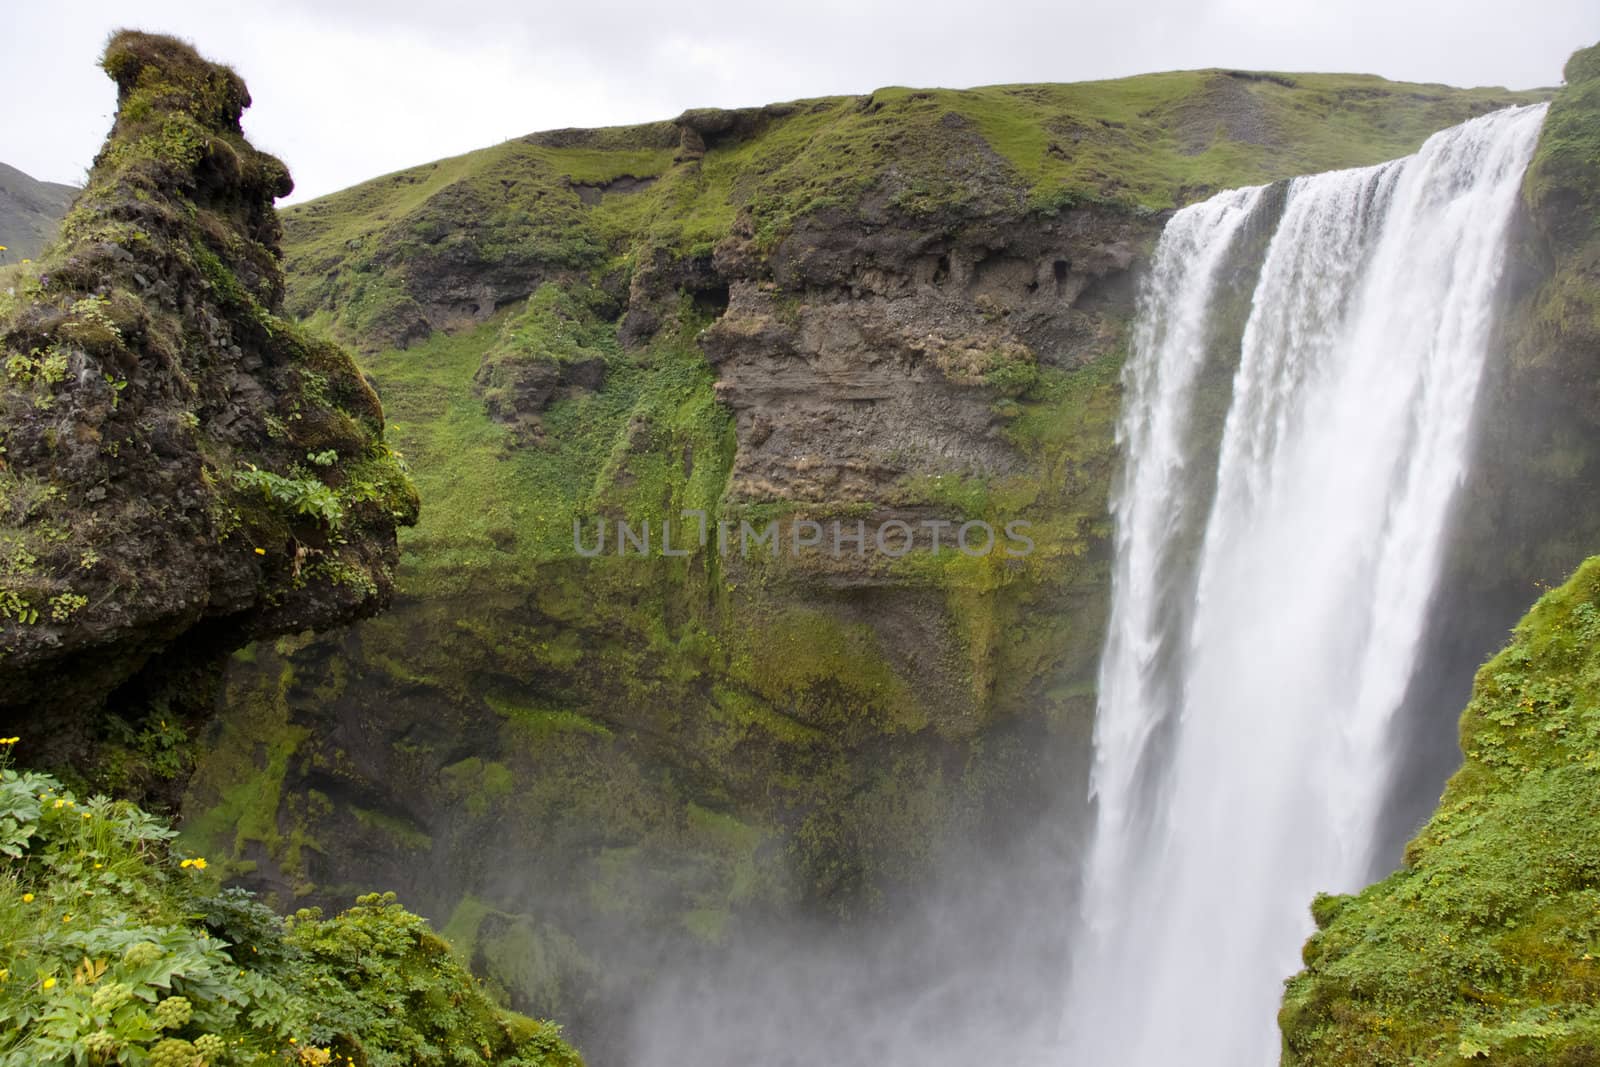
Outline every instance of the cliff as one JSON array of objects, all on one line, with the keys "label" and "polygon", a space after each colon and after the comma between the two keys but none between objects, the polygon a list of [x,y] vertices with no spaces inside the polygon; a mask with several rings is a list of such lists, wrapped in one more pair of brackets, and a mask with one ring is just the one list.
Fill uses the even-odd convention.
[{"label": "cliff", "polygon": [[238,76],[171,39],[124,31],[110,41],[102,64],[119,89],[116,122],[53,247],[10,278],[0,311],[0,718],[24,738],[25,759],[76,772],[120,790],[171,793],[187,765],[187,732],[210,715],[219,665],[230,651],[256,638],[341,623],[371,614],[388,601],[397,554],[396,528],[414,522],[418,500],[384,438],[379,401],[346,352],[284,318],[279,224],[272,201],[293,187],[284,164],[248,144],[238,123],[250,96]]},{"label": "cliff", "polygon": [[378,400],[345,351],[284,319],[275,199],[291,189],[284,165],[247,144],[238,123],[249,98],[241,79],[174,39],[124,31],[111,38],[102,63],[119,88],[118,119],[54,248],[7,279],[0,337],[0,716],[18,736],[0,737],[0,964],[0,1062],[8,1065],[293,1063],[582,1066],[555,1026],[506,1011],[422,919],[375,892],[327,919],[315,908],[280,917],[242,890],[223,887],[211,862],[173,844],[168,821],[118,797],[81,795],[59,776],[13,768],[17,752],[63,767],[64,775],[169,800],[187,777],[192,736],[212,715],[222,663],[236,647],[264,636],[329,627],[373,614],[388,601],[397,554],[396,528],[416,521],[417,496],[386,442]]},{"label": "cliff", "polygon": [[[405,542],[393,611],[342,633],[261,643],[236,657],[219,719],[185,800],[185,833],[281,902],[336,900],[350,882],[396,885],[526,1010],[568,1018],[597,1058],[661,960],[719,950],[775,917],[822,915],[847,922],[892,911],[957,846],[995,857],[1059,795],[1081,795],[1107,591],[1106,554],[1119,374],[1141,261],[1171,208],[1222,187],[1400,156],[1437,129],[1532,95],[1399,84],[1366,77],[1198,71],[1083,85],[1001,87],[963,92],[900,89],[731,112],[700,111],[639,128],[544,133],[378,179],[285,213],[290,309],[360,345],[429,509]],[[910,554],[718,552],[683,509],[732,523],[776,521],[786,541],[807,522],[913,526]],[[1032,553],[965,555],[951,542],[960,519],[1031,522]],[[578,553],[572,524],[651,523],[650,554]],[[686,558],[660,552],[661,521],[689,540]]]}]

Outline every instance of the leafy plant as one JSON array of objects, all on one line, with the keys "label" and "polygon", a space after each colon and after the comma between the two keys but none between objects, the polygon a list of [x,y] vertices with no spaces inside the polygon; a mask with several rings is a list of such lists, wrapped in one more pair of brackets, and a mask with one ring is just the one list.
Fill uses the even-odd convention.
[{"label": "leafy plant", "polygon": [[0,965],[0,1067],[82,1067],[112,1063],[136,1067],[221,1067],[235,1065],[361,1063],[376,1067],[479,1067],[490,1063],[527,1067],[582,1067],[554,1026],[506,1013],[487,998],[421,918],[402,909],[391,894],[363,896],[351,910],[327,920],[312,910],[285,921],[240,889],[219,889],[204,857],[179,858],[170,826],[133,805],[99,796],[82,802],[49,775],[11,770],[0,756]]},{"label": "leafy plant", "polygon": [[338,527],[343,520],[343,509],[335,492],[320,480],[306,478],[289,478],[252,467],[247,470],[235,472],[235,484],[242,489],[258,493],[265,499],[298,515],[314,517],[331,529]]}]

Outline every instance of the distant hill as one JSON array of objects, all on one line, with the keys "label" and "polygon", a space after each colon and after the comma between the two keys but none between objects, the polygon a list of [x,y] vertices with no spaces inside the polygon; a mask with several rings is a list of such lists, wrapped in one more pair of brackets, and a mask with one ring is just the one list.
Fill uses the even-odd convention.
[{"label": "distant hill", "polygon": [[0,163],[0,246],[6,246],[0,253],[0,265],[15,263],[22,259],[36,257],[45,244],[53,238],[58,224],[78,191],[76,187],[59,183],[39,181],[4,163]]}]

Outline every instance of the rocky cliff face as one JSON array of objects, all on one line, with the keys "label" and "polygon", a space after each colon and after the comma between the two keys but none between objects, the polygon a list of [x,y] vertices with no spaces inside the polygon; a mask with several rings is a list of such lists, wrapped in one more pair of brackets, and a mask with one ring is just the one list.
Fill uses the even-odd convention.
[{"label": "rocky cliff face", "polygon": [[32,762],[93,768],[111,784],[137,792],[182,775],[186,727],[209,713],[217,667],[230,650],[260,637],[336,624],[371,614],[388,600],[397,553],[395,530],[415,520],[416,497],[386,443],[378,400],[344,351],[284,319],[279,224],[271,202],[292,188],[286,168],[245,141],[238,120],[250,97],[239,77],[168,38],[129,32],[112,38],[102,64],[119,89],[115,124],[49,255],[12,278],[0,302],[0,342],[5,376],[0,395],[0,711]]},{"label": "rocky cliff face", "polygon": [[1018,398],[1032,391],[1042,371],[1073,371],[1115,352],[1131,308],[1133,256],[1153,230],[1149,222],[1127,213],[1083,211],[1052,219],[992,217],[949,236],[902,218],[885,218],[865,242],[851,219],[832,211],[807,220],[766,260],[742,233],[718,246],[712,269],[730,290],[730,306],[700,340],[717,375],[717,396],[733,411],[738,442],[728,497],[729,502],[894,503],[910,499],[906,481],[921,473],[984,479],[1017,475],[1028,461],[1006,431]]},{"label": "rocky cliff face", "polygon": [[[1118,378],[1140,261],[1171,207],[1218,188],[1403,155],[1434,130],[1525,96],[1348,78],[1207,71],[1080,86],[1024,86],[959,93],[900,89],[737,112],[695,112],[644,128],[546,133],[386,177],[288,213],[289,307],[360,344],[430,509],[406,543],[393,612],[339,634],[258,644],[235,660],[221,717],[185,803],[188,833],[281,899],[324,899],[351,882],[399,885],[524,1008],[568,1018],[598,1059],[661,960],[722,950],[772,918],[814,914],[863,922],[907,900],[960,842],[1001,847],[1058,795],[1081,795],[1103,614]],[[770,555],[699,540],[687,508],[731,525],[774,523],[785,546],[817,524],[909,525],[914,547],[902,557],[815,544]],[[952,541],[961,519],[1030,522],[1031,553],[964,553]],[[616,520],[652,526],[651,551],[617,554]],[[599,522],[613,532],[598,556],[577,551],[574,520],[591,549]]]}]

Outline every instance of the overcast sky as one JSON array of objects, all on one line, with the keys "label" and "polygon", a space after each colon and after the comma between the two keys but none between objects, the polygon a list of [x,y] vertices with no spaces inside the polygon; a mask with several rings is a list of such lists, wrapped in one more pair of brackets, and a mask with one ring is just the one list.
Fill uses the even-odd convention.
[{"label": "overcast sky", "polygon": [[94,64],[110,30],[123,26],[177,34],[245,76],[255,101],[244,122],[255,144],[286,159],[297,181],[296,202],[396,169],[548,128],[623,124],[671,117],[688,107],[753,105],[800,97],[863,92],[885,85],[962,87],[1022,81],[1073,81],[1153,71],[1218,66],[1295,71],[1361,71],[1399,79],[1520,88],[1557,84],[1567,54],[1600,38],[1600,3],[1592,0],[906,0],[819,0],[799,6],[708,0],[661,3],[579,0],[558,4],[486,0],[287,0],[235,5],[194,0],[0,0],[0,159],[39,178],[79,183],[110,122],[115,93]]}]

